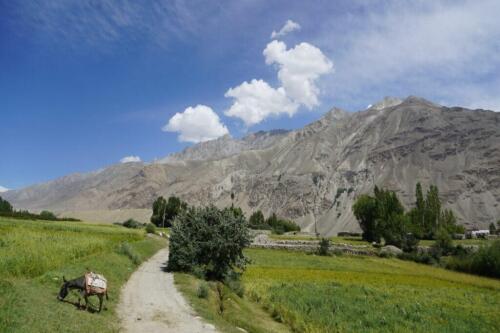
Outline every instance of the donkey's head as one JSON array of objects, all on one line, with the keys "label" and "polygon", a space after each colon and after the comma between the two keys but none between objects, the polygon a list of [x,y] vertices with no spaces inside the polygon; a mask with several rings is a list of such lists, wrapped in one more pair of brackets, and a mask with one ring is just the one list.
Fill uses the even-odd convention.
[{"label": "donkey's head", "polygon": [[62,286],[61,287],[60,291],[57,298],[61,301],[68,295],[69,291],[69,283],[65,278],[63,275],[63,282],[64,282]]}]

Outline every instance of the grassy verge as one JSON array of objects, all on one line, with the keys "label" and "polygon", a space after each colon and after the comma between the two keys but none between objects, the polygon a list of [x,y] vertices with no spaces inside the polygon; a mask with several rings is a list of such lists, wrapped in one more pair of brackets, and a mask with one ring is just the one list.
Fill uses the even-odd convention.
[{"label": "grassy verge", "polygon": [[198,297],[198,289],[201,283],[206,283],[191,275],[180,273],[175,273],[175,282],[178,288],[188,300],[196,312],[206,320],[216,326],[222,332],[239,333],[243,332],[236,327],[244,328],[247,332],[256,333],[263,332],[289,332],[289,329],[284,325],[277,322],[257,304],[249,300],[245,297],[241,298],[225,286],[223,290],[224,295],[223,300],[224,311],[220,314],[220,302],[215,283],[208,283],[208,292],[205,298]]},{"label": "grassy verge", "polygon": [[[110,225],[97,225],[73,222],[28,221],[0,218],[0,332],[88,332],[92,331],[109,332],[118,332],[118,321],[115,311],[121,287],[138,265],[165,245],[164,241],[156,238],[144,237],[144,231],[132,230]],[[63,275],[70,279],[81,275],[88,269],[104,274],[109,282],[109,301],[105,302],[106,310],[99,314],[81,311],[70,303],[57,301],[56,297],[62,282]],[[78,297],[71,293],[66,300],[74,303]],[[91,298],[92,303],[98,305],[98,300]]]},{"label": "grassy verge", "polygon": [[243,278],[249,297],[265,306],[274,317],[282,321],[298,332],[492,332],[497,330],[500,325],[499,309],[500,305],[500,281],[460,273],[400,260],[355,256],[325,257],[275,250],[251,249],[246,253],[253,262],[244,275]]}]

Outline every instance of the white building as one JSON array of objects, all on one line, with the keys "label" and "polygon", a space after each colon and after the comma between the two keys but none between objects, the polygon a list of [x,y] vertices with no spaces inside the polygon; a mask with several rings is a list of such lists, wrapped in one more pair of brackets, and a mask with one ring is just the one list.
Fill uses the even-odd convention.
[{"label": "white building", "polygon": [[490,235],[490,231],[485,229],[486,230],[479,230],[471,231],[471,237],[474,238],[485,237]]}]

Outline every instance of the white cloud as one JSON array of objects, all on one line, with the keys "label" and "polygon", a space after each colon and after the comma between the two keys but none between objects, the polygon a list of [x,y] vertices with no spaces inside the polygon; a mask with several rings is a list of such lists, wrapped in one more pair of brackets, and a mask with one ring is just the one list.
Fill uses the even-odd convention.
[{"label": "white cloud", "polygon": [[287,20],[285,24],[278,32],[274,31],[272,33],[270,37],[272,38],[270,39],[275,39],[275,38],[283,36],[291,32],[302,29],[301,28],[301,26],[297,23],[289,19],[290,20]]},{"label": "white cloud", "polygon": [[361,104],[380,95],[398,95],[402,96],[412,94],[427,96],[436,100],[449,100],[456,104],[467,105],[471,104],[488,106],[495,103],[482,104],[482,100],[469,95],[464,85],[473,86],[484,95],[493,96],[498,95],[499,87],[490,82],[500,68],[500,21],[497,16],[500,11],[500,2],[496,0],[470,1],[417,1],[413,2],[387,1],[384,6],[376,6],[364,8],[370,15],[350,16],[329,19],[323,26],[321,36],[314,41],[326,50],[335,54],[336,76],[328,83],[329,91],[335,91],[336,98],[345,101],[356,101]]},{"label": "white cloud", "polygon": [[8,191],[9,189],[5,187],[1,186],[0,187],[0,193]]},{"label": "white cloud", "polygon": [[310,109],[319,104],[318,97],[320,91],[316,84],[316,80],[322,75],[333,71],[333,63],[324,55],[320,49],[308,43],[303,42],[291,49],[287,50],[284,42],[274,40],[268,44],[263,52],[265,58],[266,64],[271,64],[275,63],[279,66],[278,77],[282,84],[287,95],[296,102],[304,105]]},{"label": "white cloud", "polygon": [[164,131],[175,132],[179,133],[178,139],[182,142],[192,142],[196,143],[215,139],[224,135],[229,134],[227,127],[221,123],[219,116],[209,107],[204,105],[198,105],[194,107],[188,107],[181,113],[176,113],[162,129]]},{"label": "white cloud", "polygon": [[332,62],[323,54],[319,48],[307,43],[300,43],[291,49],[287,50],[286,44],[280,41],[274,40],[265,47],[263,54],[267,65],[277,64],[278,70],[278,78],[282,86],[274,89],[266,81],[254,79],[250,82],[244,82],[240,85],[229,89],[224,96],[236,99],[231,107],[224,113],[228,116],[241,118],[247,126],[252,126],[271,116],[278,116],[282,114],[293,116],[302,104],[310,109],[319,104],[318,98],[320,91],[316,82],[321,75],[331,72],[333,68]]},{"label": "white cloud", "polygon": [[245,81],[240,85],[230,89],[225,93],[225,97],[230,97],[235,99],[234,104],[224,113],[228,116],[235,117],[242,119],[247,126],[250,126],[259,123],[270,116],[277,116],[283,114],[287,114],[291,116],[297,111],[298,105],[290,100],[287,96],[283,88],[274,89],[268,83],[262,80],[258,80],[254,79],[249,83]]},{"label": "white cloud", "polygon": [[119,161],[122,163],[137,162],[141,162],[141,160],[139,156],[127,156],[123,158]]}]

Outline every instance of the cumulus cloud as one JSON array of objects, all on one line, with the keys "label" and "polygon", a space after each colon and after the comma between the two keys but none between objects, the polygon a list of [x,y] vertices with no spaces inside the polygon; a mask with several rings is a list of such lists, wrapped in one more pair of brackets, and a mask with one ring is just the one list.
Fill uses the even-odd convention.
[{"label": "cumulus cloud", "polygon": [[277,64],[279,68],[278,77],[287,95],[296,102],[304,105],[310,109],[319,104],[318,97],[320,91],[316,84],[316,80],[322,75],[333,71],[333,63],[324,55],[320,49],[308,43],[303,42],[288,50],[286,44],[280,41],[274,40],[267,45],[263,52],[265,58],[266,64]]},{"label": "cumulus cloud", "polygon": [[179,133],[178,139],[182,142],[191,142],[196,143],[215,139],[224,135],[229,134],[227,127],[221,123],[219,116],[209,107],[204,105],[198,105],[194,107],[188,107],[181,113],[176,113],[162,129],[164,131]]},{"label": "cumulus cloud", "polygon": [[284,42],[274,40],[266,46],[263,52],[266,64],[271,65],[275,64],[278,69],[278,78],[282,86],[274,89],[266,81],[254,79],[250,82],[244,82],[240,85],[229,89],[224,96],[235,100],[232,106],[224,113],[228,116],[241,118],[247,126],[252,126],[271,116],[278,116],[282,114],[294,115],[302,104],[310,110],[319,104],[318,98],[320,91],[317,85],[317,81],[321,75],[327,74],[333,70],[333,63],[323,54],[320,49],[308,43],[303,42],[288,50]]},{"label": "cumulus cloud", "polygon": [[271,34],[271,39],[274,39],[285,35],[291,32],[302,29],[301,28],[301,26],[297,23],[289,19],[290,20],[287,20],[285,24],[278,32],[274,31]]},{"label": "cumulus cloud", "polygon": [[251,82],[244,82],[240,85],[230,89],[225,93],[225,97],[235,98],[234,104],[224,113],[228,116],[241,118],[247,126],[250,126],[259,123],[270,116],[277,116],[283,114],[287,114],[291,116],[297,111],[298,105],[290,100],[282,87],[276,89],[272,87],[265,81],[253,79]]},{"label": "cumulus cloud", "polygon": [[8,191],[9,189],[5,187],[1,186],[0,187],[0,193]]},{"label": "cumulus cloud", "polygon": [[119,161],[122,163],[139,162],[141,162],[141,158],[138,156],[127,156],[123,158]]}]

